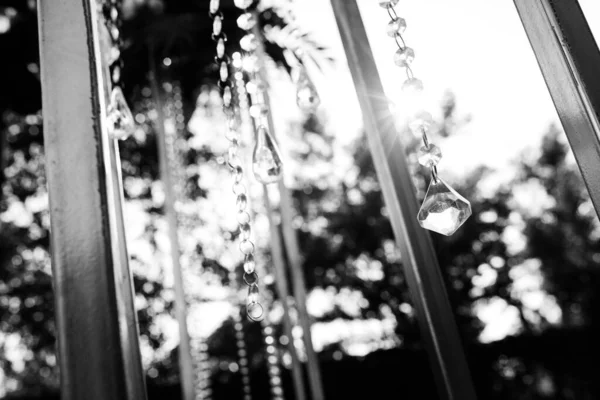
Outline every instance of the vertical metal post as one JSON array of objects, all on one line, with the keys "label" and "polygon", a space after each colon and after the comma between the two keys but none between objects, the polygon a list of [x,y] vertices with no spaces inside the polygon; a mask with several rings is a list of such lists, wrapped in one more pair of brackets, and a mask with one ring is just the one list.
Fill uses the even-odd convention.
[{"label": "vertical metal post", "polygon": [[120,168],[117,143],[108,137],[105,123],[108,86],[105,78],[106,66],[102,61],[101,17],[95,0],[57,0],[51,2],[38,0],[38,8],[46,165],[50,203],[52,264],[56,306],[62,398],[66,400],[91,399],[138,400],[146,398],[144,377],[140,358],[136,314],[133,302],[132,278],[129,270],[122,215],[122,190],[120,184]]},{"label": "vertical metal post", "polygon": [[151,74],[150,79],[153,98],[157,113],[156,132],[161,180],[163,184],[164,194],[164,212],[167,223],[170,248],[171,265],[174,279],[175,307],[176,318],[178,322],[180,342],[178,354],[179,358],[180,379],[182,390],[183,400],[194,400],[194,372],[190,341],[187,322],[187,304],[185,296],[182,268],[180,261],[180,252],[177,217],[175,205],[176,198],[174,192],[175,188],[173,180],[174,177],[169,167],[169,153],[166,142],[165,111],[164,93],[158,82],[156,63],[151,51],[149,60],[151,67]]},{"label": "vertical metal post", "polygon": [[352,0],[331,0],[335,16],[362,111],[368,141],[396,240],[401,251],[403,266],[421,327],[421,334],[430,357],[431,365],[441,398],[457,400],[469,400],[476,398],[464,353],[433,246],[428,233],[418,225],[416,217],[418,209],[414,187],[405,157],[405,151],[398,137],[372,53],[356,1]]},{"label": "vertical metal post", "polygon": [[296,400],[305,400],[306,398],[304,381],[302,368],[293,339],[293,334],[292,330],[293,326],[290,314],[289,299],[289,288],[287,275],[285,269],[286,262],[282,247],[282,240],[279,227],[275,222],[273,218],[275,210],[269,198],[268,188],[264,185],[263,190],[268,221],[270,230],[271,240],[271,249],[274,267],[274,271],[277,293],[282,303],[283,311],[283,325],[284,331],[289,340],[288,345],[288,349],[291,357],[292,371],[292,377]]},{"label": "vertical metal post", "polygon": [[314,349],[311,332],[311,319],[306,306],[307,300],[306,284],[304,277],[303,261],[301,251],[295,229],[293,227],[294,212],[291,193],[282,180],[279,184],[281,225],[286,252],[289,262],[293,291],[298,312],[298,317],[303,333],[303,339],[307,357],[307,365],[309,381],[313,400],[323,400],[325,399],[318,356]]},{"label": "vertical metal post", "polygon": [[578,1],[534,0],[513,0],[516,7],[548,88],[597,213],[600,217],[600,182],[598,175],[600,164],[600,53]]},{"label": "vertical metal post", "polygon": [[[278,185],[280,194],[280,210],[283,241],[288,258],[292,279],[292,285],[298,313],[298,317],[303,333],[303,340],[307,357],[307,371],[312,400],[324,400],[324,394],[318,357],[316,353],[312,342],[310,318],[306,306],[306,287],[303,272],[303,263],[295,231],[293,227],[293,206],[290,192],[282,179]],[[264,101],[270,110],[270,103],[268,81],[266,77],[264,58],[265,58],[264,39],[262,31],[257,24],[253,30],[255,36],[259,38],[256,53],[258,58],[259,74],[267,87],[264,93]],[[276,131],[272,116],[269,112],[267,118],[270,132],[276,138]]]}]

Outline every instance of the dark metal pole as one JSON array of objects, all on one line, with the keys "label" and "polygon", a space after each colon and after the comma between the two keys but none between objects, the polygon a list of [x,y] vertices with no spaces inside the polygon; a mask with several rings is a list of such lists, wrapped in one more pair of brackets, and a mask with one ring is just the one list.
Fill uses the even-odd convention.
[{"label": "dark metal pole", "polygon": [[476,398],[464,353],[433,246],[428,233],[419,226],[417,219],[418,206],[414,187],[405,157],[405,152],[393,123],[394,119],[390,111],[356,1],[352,0],[331,0],[335,16],[362,111],[368,141],[396,240],[401,251],[403,265],[421,328],[421,333],[430,357],[431,365],[441,398],[456,400],[471,400]]},{"label": "dark metal pole", "polygon": [[283,308],[283,326],[285,334],[288,336],[288,348],[291,358],[292,374],[292,378],[296,400],[306,400],[306,395],[302,367],[298,356],[296,347],[294,343],[292,330],[293,326],[290,314],[289,298],[290,294],[288,280],[285,266],[286,262],[282,247],[282,236],[279,227],[275,222],[273,216],[275,210],[269,198],[268,188],[264,184],[263,191],[266,213],[269,223],[271,242],[271,249],[274,267],[275,286]]},{"label": "dark metal pole", "polygon": [[122,192],[117,142],[109,138],[105,123],[108,86],[105,76],[107,67],[102,61],[104,27],[95,0],[57,0],[51,2],[38,0],[38,8],[46,165],[50,201],[52,262],[58,334],[62,398],[66,400],[142,400],[146,398],[145,385],[139,350],[138,333],[131,275],[128,264],[122,215]]},{"label": "dark metal pole", "polygon": [[597,175],[600,168],[600,52],[577,0],[514,0],[518,12],[532,47],[565,132],[567,136],[596,211],[600,217],[600,180]]},{"label": "dark metal pole", "polygon": [[167,145],[167,136],[165,124],[165,108],[164,93],[158,82],[156,62],[151,51],[149,59],[151,68],[150,79],[152,92],[155,108],[157,112],[156,135],[159,159],[160,173],[165,195],[164,206],[164,212],[167,224],[170,249],[171,266],[173,275],[173,282],[175,297],[175,312],[178,323],[180,343],[178,351],[179,359],[180,378],[183,400],[194,400],[194,371],[191,350],[191,346],[187,322],[187,304],[185,294],[182,266],[180,260],[181,253],[179,244],[177,216],[175,205],[176,200],[174,178],[173,172],[169,164],[170,157],[174,157]]}]

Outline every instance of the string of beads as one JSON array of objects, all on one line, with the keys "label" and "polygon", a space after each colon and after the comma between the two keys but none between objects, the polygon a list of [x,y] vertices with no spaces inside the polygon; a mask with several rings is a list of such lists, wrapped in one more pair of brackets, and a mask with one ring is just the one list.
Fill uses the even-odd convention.
[{"label": "string of beads", "polygon": [[[410,129],[416,134],[420,134],[423,144],[419,149],[418,160],[421,165],[430,169],[432,178],[423,203],[418,213],[417,218],[422,227],[444,235],[451,235],[466,221],[471,214],[471,207],[469,202],[445,182],[438,177],[437,166],[442,157],[441,149],[430,142],[427,134],[432,121],[431,115],[423,110],[417,110],[416,114],[409,116],[413,119],[409,124]],[[390,18],[387,27],[387,34],[394,39],[398,48],[394,56],[395,64],[405,69],[407,78],[401,87],[405,93],[413,96],[412,102],[419,103],[413,98],[420,95],[423,90],[423,83],[414,76],[411,65],[415,57],[415,51],[406,45],[403,35],[406,29],[406,21],[396,13],[394,6],[398,4],[399,0],[379,0],[380,6],[386,9]]]},{"label": "string of beads", "polygon": [[243,279],[248,288],[248,292],[246,304],[246,312],[249,319],[256,321],[262,319],[264,311],[259,301],[258,276],[255,270],[256,264],[254,256],[255,246],[251,239],[251,217],[247,210],[248,198],[247,190],[243,182],[244,176],[243,162],[239,154],[241,137],[233,103],[233,99],[230,79],[230,57],[226,54],[225,47],[227,37],[222,30],[223,24],[223,14],[220,10],[220,0],[211,0],[209,4],[209,14],[213,21],[212,39],[216,42],[216,54],[215,61],[218,67],[219,73],[218,85],[220,89],[223,103],[223,111],[227,120],[226,138],[230,141],[227,162],[232,173],[233,181],[232,189],[236,197],[237,217],[240,239],[239,248],[244,256],[243,269],[244,267]]}]

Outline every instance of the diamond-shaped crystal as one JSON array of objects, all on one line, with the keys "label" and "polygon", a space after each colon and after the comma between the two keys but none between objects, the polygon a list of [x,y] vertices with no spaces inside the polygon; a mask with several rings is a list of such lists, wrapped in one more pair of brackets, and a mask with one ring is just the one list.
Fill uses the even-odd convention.
[{"label": "diamond-shaped crystal", "polygon": [[463,197],[445,182],[438,178],[436,180],[432,179],[423,202],[417,216],[419,223],[423,228],[448,236],[452,235],[469,217],[472,214],[470,202]]},{"label": "diamond-shaped crystal", "polygon": [[388,24],[387,29],[387,34],[392,37],[394,37],[398,35],[401,35],[405,31],[407,26],[406,23],[405,19],[401,18],[391,20]]},{"label": "diamond-shaped crystal", "polygon": [[442,153],[439,147],[433,144],[429,144],[429,146],[423,146],[419,149],[418,160],[420,164],[426,167],[432,167],[438,164],[442,157]]},{"label": "diamond-shaped crystal", "polygon": [[395,53],[394,57],[394,61],[398,66],[402,67],[406,67],[410,65],[414,59],[415,55],[414,51],[412,48],[408,47],[403,47],[405,48],[400,49]]}]

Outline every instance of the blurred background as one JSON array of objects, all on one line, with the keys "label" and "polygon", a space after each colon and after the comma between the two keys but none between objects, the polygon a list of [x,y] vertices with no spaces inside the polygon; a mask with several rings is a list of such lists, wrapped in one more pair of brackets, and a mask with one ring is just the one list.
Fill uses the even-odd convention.
[{"label": "blurred background", "polygon": [[[417,53],[412,70],[426,84],[426,106],[434,117],[431,139],[444,151],[439,174],[472,203],[473,215],[452,237],[432,235],[479,399],[600,399],[598,338],[600,334],[600,226],[512,1],[403,0],[396,9],[408,23],[405,40]],[[396,247],[364,134],[361,115],[329,1],[262,0],[258,6],[268,57],[266,68],[278,137],[286,167],[285,181],[291,189],[302,255],[314,345],[320,360],[326,398],[437,398],[402,268],[402,256]],[[123,0],[123,76],[125,93],[138,125],[135,134],[121,142],[127,240],[136,293],[142,355],[150,399],[179,398],[178,327],[174,311],[173,281],[156,146],[157,111],[149,77],[151,70],[165,93],[166,127],[177,134],[178,215],[191,336],[205,345],[207,378],[214,399],[242,398],[237,355],[229,272],[241,262],[236,244],[235,201],[223,155],[226,151],[225,122],[217,89],[208,1],[158,0]],[[2,0],[0,8],[0,245],[0,399],[55,399],[60,394],[50,257],[48,200],[45,177],[36,4],[34,0]],[[390,104],[397,116],[398,138],[404,142],[421,200],[429,177],[416,161],[417,140],[406,126],[400,89],[405,75],[392,62],[396,44],[386,34],[388,15],[375,1],[358,1]],[[303,342],[282,333],[282,307],[275,293],[273,276],[267,273],[263,279],[276,341],[281,354],[283,391],[293,399],[286,345],[292,339],[303,359]],[[289,51],[302,48],[304,64],[319,93],[322,105],[313,113],[302,113],[296,106]],[[244,321],[254,396],[268,396],[267,355],[259,326]],[[249,178],[259,265],[270,266],[269,234],[261,186]],[[230,55],[238,51],[242,32],[234,24],[240,11],[223,0]],[[600,4],[593,0],[579,0],[597,40],[600,36]]]}]

